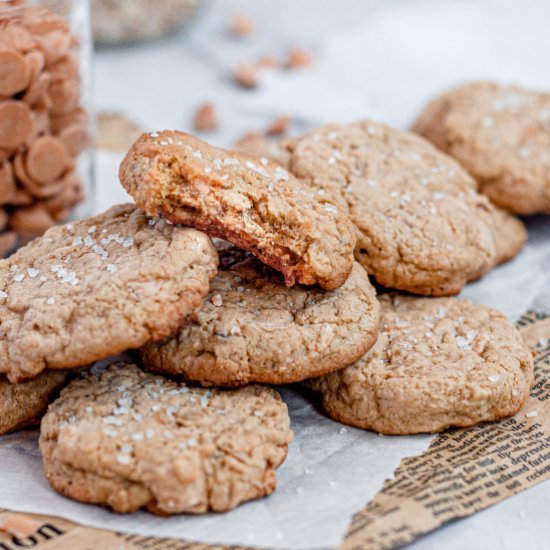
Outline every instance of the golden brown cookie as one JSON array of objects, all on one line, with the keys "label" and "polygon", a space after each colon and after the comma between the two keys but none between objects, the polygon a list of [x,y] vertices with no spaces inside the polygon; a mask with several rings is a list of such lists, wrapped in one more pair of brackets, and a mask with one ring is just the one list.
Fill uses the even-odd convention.
[{"label": "golden brown cookie", "polygon": [[286,283],[318,284],[326,289],[335,289],[344,283],[352,268],[355,239],[352,225],[345,214],[332,204],[319,202],[286,170],[268,161],[213,147],[202,141],[182,132],[164,131],[159,133],[145,134],[135,143],[121,164],[119,176],[122,184],[134,198],[137,205],[151,215],[161,215],[173,222],[193,226],[213,236],[222,238],[254,254],[268,265],[283,273]]},{"label": "golden brown cookie", "polygon": [[440,431],[452,426],[464,427],[513,415],[520,409],[528,398],[534,375],[532,355],[516,328],[499,312],[462,299],[448,298],[424,298],[395,295],[385,295],[380,297],[381,317],[379,338],[372,349],[354,364],[342,370],[307,382],[309,386],[321,393],[323,405],[330,416],[343,423],[388,434],[408,434]]},{"label": "golden brown cookie", "polygon": [[227,390],[194,388],[140,370],[134,365],[115,364],[102,372],[92,371],[88,377],[71,382],[51,406],[42,421],[40,443],[46,477],[54,489],[64,495],[83,502],[105,505],[120,513],[132,512],[144,507],[154,513],[163,514],[218,512],[229,510],[243,502],[270,494],[276,488],[275,470],[285,459],[292,436],[287,408],[277,392],[268,387],[252,386],[236,390]]},{"label": "golden brown cookie", "polygon": [[516,86],[501,85],[488,82],[478,82],[465,85],[445,93],[431,102],[422,113],[414,126],[414,130],[456,159],[476,178],[482,191],[497,205],[519,214],[550,213],[550,94],[528,91]]},{"label": "golden brown cookie", "polygon": [[[441,153],[429,143],[413,134],[396,130],[380,123],[365,120],[348,125],[329,125],[312,131],[294,141],[289,169],[317,190],[318,196],[330,198],[348,212],[357,229],[356,258],[381,285],[426,295],[450,295],[458,293],[467,282],[478,278],[492,268],[498,261],[494,234],[493,207],[486,198],[477,192],[475,181],[452,159]],[[502,245],[501,258],[513,255],[513,250]]]},{"label": "golden brown cookie", "polygon": [[167,336],[175,332],[191,312],[200,305],[209,288],[209,281],[215,272],[218,259],[216,250],[206,234],[151,219],[133,205],[115,206],[105,213],[89,219],[54,228],[0,263],[0,372],[7,373],[11,382],[19,382],[33,377],[46,368],[61,369],[76,367]]},{"label": "golden brown cookie", "polygon": [[145,366],[156,371],[182,376],[186,379],[199,382],[203,385],[240,386],[253,382],[280,384],[296,382],[343,368],[362,356],[376,341],[379,317],[379,307],[374,290],[364,270],[356,262],[345,284],[333,291],[298,285],[288,288],[278,273],[231,246],[220,251],[221,269],[211,283],[211,288],[200,309],[175,337],[164,342],[147,345],[139,351]]},{"label": "golden brown cookie", "polygon": [[8,381],[5,375],[0,375],[0,434],[11,432],[39,423],[40,419],[45,412],[50,401],[65,384],[68,375],[66,371],[57,371],[49,370],[41,373],[34,379],[28,382],[20,384],[13,384]]}]

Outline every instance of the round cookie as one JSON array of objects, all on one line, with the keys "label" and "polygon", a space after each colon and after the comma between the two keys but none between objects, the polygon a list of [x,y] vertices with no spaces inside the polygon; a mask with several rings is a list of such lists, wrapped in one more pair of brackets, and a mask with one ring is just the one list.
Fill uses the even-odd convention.
[{"label": "round cookie", "polygon": [[0,435],[18,430],[38,423],[53,396],[64,386],[68,375],[67,371],[54,371],[50,370],[41,373],[34,379],[28,382],[20,384],[11,384],[4,375],[0,375]]},{"label": "round cookie", "polygon": [[284,461],[292,436],[287,408],[277,392],[268,387],[252,386],[236,390],[227,390],[194,388],[145,372],[130,364],[118,364],[101,371],[94,368],[88,377],[70,382],[42,419],[40,443],[46,477],[54,489],[64,495],[83,502],[105,505],[120,513],[132,512],[144,507],[153,513],[164,514],[218,512],[229,510],[243,502],[270,494],[275,488],[275,468]]},{"label": "round cookie", "polygon": [[362,356],[375,343],[379,318],[379,306],[374,290],[364,270],[356,262],[345,284],[333,291],[327,292],[315,287],[296,286],[287,288],[279,274],[231,246],[220,251],[221,269],[212,281],[210,292],[193,318],[175,337],[164,342],[148,344],[140,350],[141,359],[146,366],[156,371],[179,375],[203,385],[240,386],[253,382],[276,384],[292,383],[343,368]]},{"label": "round cookie", "polygon": [[343,423],[388,434],[409,434],[440,431],[452,426],[464,427],[513,415],[520,409],[527,399],[534,377],[532,356],[516,328],[499,312],[462,299],[448,298],[434,299],[384,294],[380,299],[381,317],[379,338],[372,349],[354,364],[342,370],[307,382],[309,386],[321,393],[323,406],[330,416]]},{"label": "round cookie", "polygon": [[414,130],[456,159],[475,177],[481,190],[496,204],[518,214],[550,213],[550,94],[527,91],[518,87],[485,82],[478,82],[465,85],[450,91],[433,100],[425,109],[414,126]]},{"label": "round cookie", "polygon": [[381,285],[426,295],[450,295],[458,293],[467,282],[478,278],[494,266],[497,260],[493,231],[492,208],[488,200],[477,192],[475,181],[452,159],[441,153],[429,143],[413,134],[396,130],[380,123],[364,120],[350,125],[329,125],[308,133],[294,142],[290,165],[291,171],[317,189],[318,195],[330,198],[348,212],[357,229],[356,258]]},{"label": "round cookie", "polygon": [[136,207],[130,204],[113,207],[105,213],[92,218],[48,230],[45,234],[0,263],[0,373],[7,373],[11,382],[19,382],[33,377],[46,368],[61,369],[76,367],[173,334],[207,294],[211,277],[215,274],[218,258],[211,240],[203,233],[150,219]]},{"label": "round cookie", "polygon": [[297,282],[304,284],[317,284],[326,289],[335,289],[344,283],[352,268],[355,239],[352,223],[335,205],[318,201],[287,171],[265,159],[216,148],[183,132],[164,131],[159,133],[143,134],[131,148],[121,165],[119,175],[121,183],[134,198],[137,205],[151,215],[161,215],[173,222],[192,226],[205,231],[212,236],[222,238],[255,255],[268,265],[283,273],[286,284],[290,286]]}]

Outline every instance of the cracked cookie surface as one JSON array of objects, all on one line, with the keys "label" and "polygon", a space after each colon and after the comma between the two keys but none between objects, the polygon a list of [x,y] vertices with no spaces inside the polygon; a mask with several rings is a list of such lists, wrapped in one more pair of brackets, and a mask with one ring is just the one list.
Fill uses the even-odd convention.
[{"label": "cracked cookie surface", "polygon": [[434,146],[414,134],[393,129],[383,124],[366,120],[347,125],[329,125],[313,131],[294,141],[290,164],[291,171],[315,188],[320,196],[331,199],[348,212],[357,229],[356,259],[384,286],[426,295],[450,295],[458,293],[468,281],[477,279],[497,263],[492,215],[493,207],[485,197],[477,192],[475,182],[454,160],[438,151]]},{"label": "cracked cookie surface", "polygon": [[119,173],[121,183],[134,198],[137,205],[151,215],[161,215],[173,222],[192,226],[205,231],[212,236],[222,238],[254,254],[266,264],[283,273],[286,283],[318,284],[326,289],[334,289],[344,283],[352,268],[355,237],[351,221],[335,205],[316,200],[307,188],[283,168],[263,158],[252,157],[242,153],[216,148],[183,132],[167,131],[142,135],[131,148],[121,165]]},{"label": "cracked cookie surface", "polygon": [[12,382],[19,382],[33,377],[46,368],[63,369],[80,366],[173,334],[208,293],[210,279],[215,273],[218,259],[216,250],[208,236],[195,230],[170,225],[163,221],[151,220],[135,206],[127,204],[114,207],[105,213],[89,219],[54,228],[4,260],[0,260],[0,373],[6,373]]},{"label": "cracked cookie surface", "polygon": [[388,434],[408,434],[441,431],[451,426],[465,427],[515,414],[527,400],[534,376],[532,355],[515,327],[499,312],[461,299],[449,298],[424,298],[394,295],[380,296],[381,316],[379,337],[372,349],[354,364],[342,370],[305,383],[321,394],[323,406],[330,416],[343,423]]},{"label": "cracked cookie surface", "polygon": [[0,435],[18,430],[28,426],[38,424],[51,399],[65,384],[67,377],[67,371],[50,371],[41,372],[34,380],[20,384],[13,384],[8,381],[5,375],[0,375]]},{"label": "cracked cookie surface", "polygon": [[92,368],[90,375],[70,383],[51,406],[42,421],[40,443],[46,477],[54,489],[66,496],[80,501],[105,505],[122,514],[144,508],[159,514],[219,512],[228,510],[245,501],[270,494],[275,488],[275,468],[284,461],[292,436],[287,408],[276,391],[268,387],[252,386],[236,390],[194,388],[141,370],[131,364],[117,364],[98,371]]},{"label": "cracked cookie surface", "polygon": [[486,82],[479,82],[465,85],[445,93],[429,103],[415,124],[414,130],[456,159],[476,178],[482,191],[497,205],[519,214],[550,213],[550,94],[528,91],[519,87]]},{"label": "cracked cookie surface", "polygon": [[345,284],[333,291],[298,285],[288,288],[278,273],[230,245],[226,247],[218,245],[220,252],[220,270],[211,283],[211,289],[201,308],[174,338],[167,341],[149,344],[139,351],[145,366],[156,371],[182,376],[205,385],[241,386],[251,382],[282,384],[295,382],[343,368],[362,356],[373,345],[377,335],[379,316],[379,305],[373,288],[363,268],[356,262]]}]

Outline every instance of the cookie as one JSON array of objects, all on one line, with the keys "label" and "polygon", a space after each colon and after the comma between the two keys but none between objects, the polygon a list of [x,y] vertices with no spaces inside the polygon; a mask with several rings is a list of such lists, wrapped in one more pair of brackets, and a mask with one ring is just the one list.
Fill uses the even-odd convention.
[{"label": "cookie", "polygon": [[440,431],[452,426],[464,427],[513,415],[520,409],[527,399],[534,377],[532,356],[516,328],[499,312],[462,299],[450,298],[427,298],[393,295],[385,295],[380,298],[381,317],[379,338],[372,349],[354,364],[342,370],[308,382],[311,387],[321,393],[323,405],[330,416],[343,423],[388,434],[409,434]]},{"label": "cookie", "polygon": [[105,505],[120,513],[132,512],[142,508],[158,514],[221,512],[231,509],[243,502],[270,494],[275,488],[275,470],[285,459],[292,436],[287,408],[277,392],[268,387],[252,386],[236,390],[227,390],[194,388],[145,372],[130,364],[118,364],[96,372],[85,378],[71,382],[49,409],[41,424],[40,446],[46,477],[54,489],[64,495],[83,502]]},{"label": "cookie", "polygon": [[83,365],[173,334],[207,294],[211,277],[215,274],[218,258],[214,246],[205,234],[150,219],[136,207],[128,204],[114,207],[105,213],[83,221],[51,229],[45,234],[0,263],[0,373],[7,373],[11,382],[19,382],[32,378],[44,369],[65,369]]},{"label": "cookie", "polygon": [[317,284],[326,289],[335,289],[344,283],[352,268],[355,238],[351,221],[332,204],[319,202],[287,171],[265,159],[259,159],[239,153],[216,148],[183,132],[164,131],[160,133],[143,134],[132,147],[120,166],[120,181],[141,208],[151,215],[161,215],[173,222],[193,226],[213,236],[225,239],[257,256],[265,263],[283,273],[286,284]]},{"label": "cookie", "polygon": [[414,293],[437,296],[457,294],[468,281],[476,279],[493,267],[497,260],[492,225],[491,205],[488,200],[477,192],[475,182],[456,162],[416,135],[390,128],[383,124],[364,120],[350,125],[329,125],[310,132],[294,142],[290,165],[291,171],[314,187],[319,195],[332,200],[348,212],[357,229],[356,258],[381,285]]},{"label": "cookie", "polygon": [[0,375],[0,435],[18,430],[38,423],[53,396],[64,386],[67,376],[67,371],[54,371],[50,370],[41,373],[34,379],[28,382],[20,384],[11,384],[4,375]]},{"label": "cookie", "polygon": [[199,382],[203,385],[240,386],[253,382],[276,384],[292,383],[343,368],[362,356],[375,343],[379,317],[379,307],[375,292],[364,270],[356,262],[345,284],[333,291],[324,291],[318,288],[297,285],[288,289],[278,273],[231,247],[220,252],[221,269],[212,281],[210,292],[190,323],[182,328],[176,337],[162,343],[150,344],[140,350],[141,359],[147,367],[156,371],[182,376],[186,379]]},{"label": "cookie", "polygon": [[260,133],[252,132],[243,136],[236,144],[236,149],[253,156],[261,158],[266,158],[287,170],[289,169],[290,159],[289,147],[291,147],[293,140],[289,138],[281,139],[270,139]]},{"label": "cookie", "polygon": [[495,204],[519,214],[550,213],[550,94],[527,91],[519,87],[485,82],[478,82],[465,85],[450,91],[435,99],[428,105],[414,125],[414,130],[456,159],[476,178],[480,188]]}]

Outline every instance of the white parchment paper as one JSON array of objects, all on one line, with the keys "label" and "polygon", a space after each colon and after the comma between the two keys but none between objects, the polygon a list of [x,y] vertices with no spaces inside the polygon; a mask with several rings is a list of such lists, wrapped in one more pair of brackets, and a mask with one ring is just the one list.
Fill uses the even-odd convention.
[{"label": "white parchment paper", "polygon": [[[221,142],[247,130],[242,120],[262,119],[264,113],[295,113],[311,125],[332,121],[351,121],[368,115],[405,128],[432,94],[465,79],[492,78],[550,89],[550,73],[548,68],[550,4],[542,2],[443,1],[385,2],[386,7],[369,13],[351,30],[322,43],[313,69],[292,74],[273,74],[267,77],[260,90],[239,103],[234,93],[219,99],[232,107]],[[389,478],[403,457],[421,453],[431,441],[431,436],[385,437],[342,426],[325,417],[308,395],[295,388],[284,388],[282,394],[289,407],[295,437],[286,462],[278,471],[278,490],[269,498],[246,504],[226,514],[197,517],[158,518],[146,513],[118,516],[97,507],[78,504],[53,493],[42,474],[36,431],[28,431],[0,438],[0,506],[15,510],[58,515],[84,524],[135,533],[197,540],[296,549],[333,546],[340,543],[352,514],[366,504]],[[474,301],[500,309],[513,320],[531,306],[550,312],[550,218],[538,217],[527,221],[530,232],[529,243],[518,257],[467,288],[462,294]],[[115,179],[120,155],[100,151],[98,155],[98,191],[95,210],[100,211],[127,198]],[[176,102],[155,102],[149,111],[134,109],[136,119],[152,129],[167,126]],[[128,68],[125,85],[135,91],[130,96],[102,97],[102,103],[127,111],[142,91]],[[151,71],[159,70],[155,49],[137,52],[133,60],[140,71],[151,63]],[[190,82],[166,66],[164,75],[174,90],[186,88]],[[171,61],[176,61],[178,52],[169,45],[155,46]],[[212,47],[210,58],[223,55]],[[101,63],[116,63],[110,57]],[[177,120],[171,126],[181,126]]]}]

